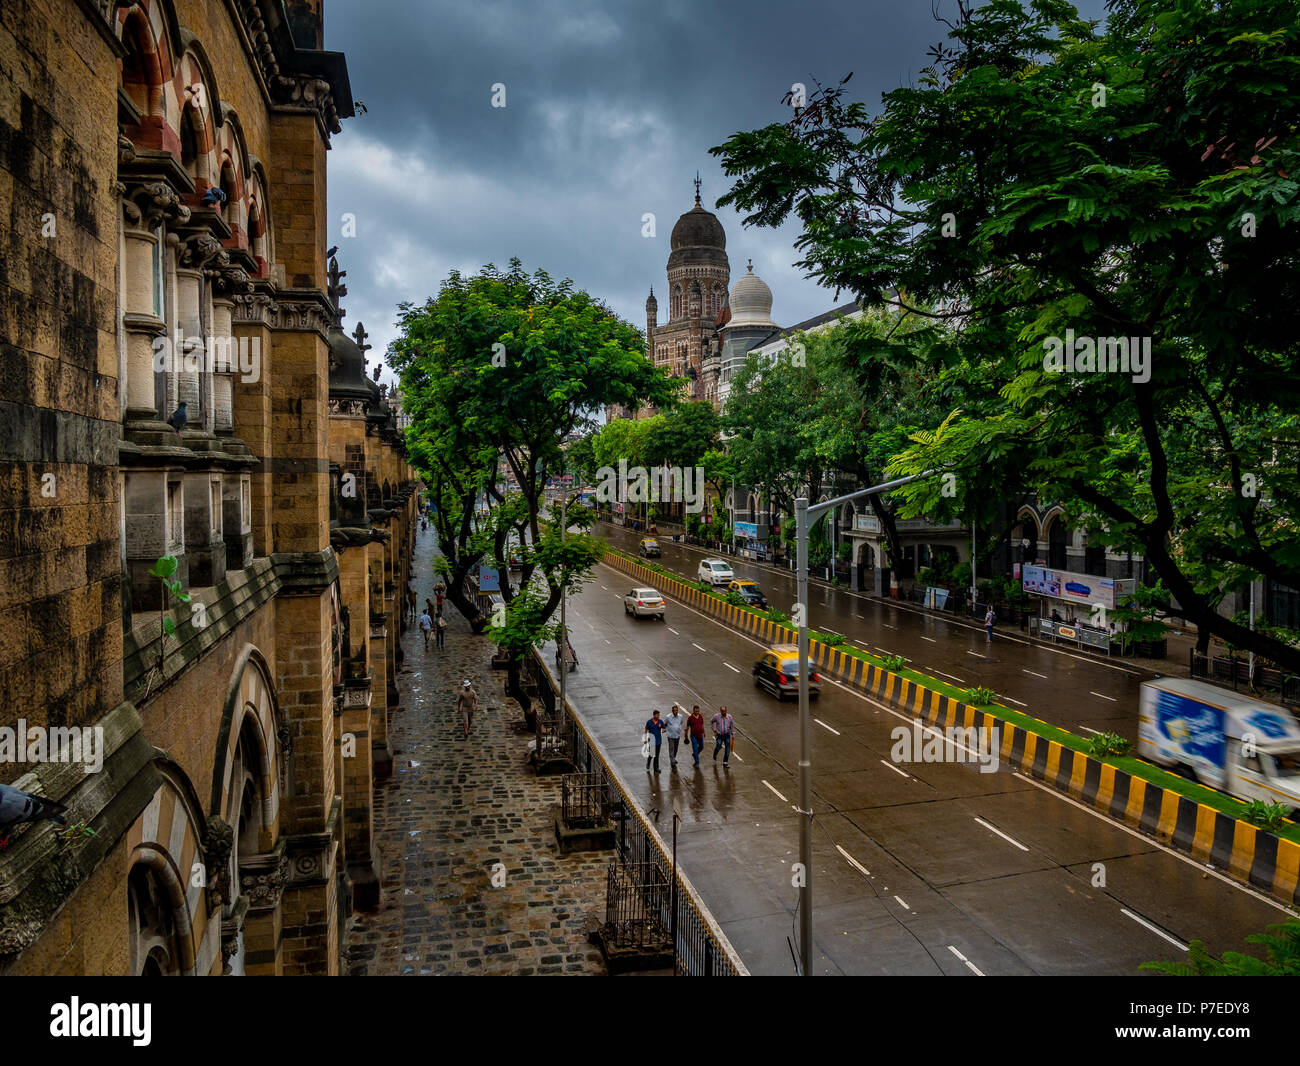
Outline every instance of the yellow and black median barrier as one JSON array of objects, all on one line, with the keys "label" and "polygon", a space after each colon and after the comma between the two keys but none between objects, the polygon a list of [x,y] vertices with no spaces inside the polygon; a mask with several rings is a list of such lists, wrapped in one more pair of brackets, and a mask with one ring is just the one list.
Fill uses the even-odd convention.
[{"label": "yellow and black median barrier", "polygon": [[[932,678],[919,679],[885,669],[864,652],[838,648],[810,638],[809,660],[830,677],[941,729],[957,727],[1000,737],[999,759],[1078,800],[1288,904],[1300,905],[1300,827],[1290,824],[1279,833],[1262,829],[1236,816],[1245,804],[1216,790],[1180,778],[1132,756],[1099,758],[1087,753],[1085,740],[1033,717],[999,705],[995,714],[963,702],[961,691]],[[608,547],[604,561],[625,573],[768,644],[797,642],[797,632],[750,609],[736,605]]]}]

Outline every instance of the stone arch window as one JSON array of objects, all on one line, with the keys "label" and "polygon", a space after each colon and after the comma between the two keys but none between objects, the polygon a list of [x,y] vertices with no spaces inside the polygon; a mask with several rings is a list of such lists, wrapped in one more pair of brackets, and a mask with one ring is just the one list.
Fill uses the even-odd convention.
[{"label": "stone arch window", "polygon": [[1067,549],[1070,539],[1070,534],[1062,515],[1058,514],[1051,522],[1048,535],[1048,566],[1054,569],[1066,569],[1067,561]]},{"label": "stone arch window", "polygon": [[676,319],[682,317],[683,311],[682,290],[680,284],[675,284],[672,289],[671,298],[671,312],[672,318]]},{"label": "stone arch window", "polygon": [[179,974],[179,954],[175,940],[176,929],[170,901],[154,870],[144,863],[138,863],[131,869],[128,879],[128,914],[130,945],[130,964],[134,974],[145,976],[170,976]]},{"label": "stone arch window", "polygon": [[240,206],[240,189],[234,165],[230,158],[226,156],[223,160],[220,175],[220,187],[226,198],[225,202],[221,207],[220,212],[223,218],[233,230],[239,227],[241,223]]},{"label": "stone arch window", "polygon": [[144,117],[162,116],[163,78],[158,52],[146,16],[137,8],[130,12],[122,25],[121,38],[125,53],[120,62],[121,84],[132,102]]}]

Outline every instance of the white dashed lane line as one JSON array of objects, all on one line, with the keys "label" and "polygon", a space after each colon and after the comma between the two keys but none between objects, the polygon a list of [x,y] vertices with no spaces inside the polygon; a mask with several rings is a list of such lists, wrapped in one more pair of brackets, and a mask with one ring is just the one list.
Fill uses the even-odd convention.
[{"label": "white dashed lane line", "polygon": [[968,683],[965,680],[950,674],[935,669],[933,672],[945,677],[964,685]]},{"label": "white dashed lane line", "polygon": [[842,734],[819,719],[814,718],[813,720],[816,724],[820,725],[838,737]]},{"label": "white dashed lane line", "polygon": [[1100,731],[1084,725],[1080,725],[1080,729],[1081,728],[1097,735]]},{"label": "white dashed lane line", "polygon": [[657,687],[660,687],[658,682],[654,681],[649,675],[644,675],[649,682]]},{"label": "white dashed lane line", "polygon": [[1138,923],[1183,951],[1188,951],[1189,947],[1161,930],[1149,922],[1125,908],[1121,908],[1121,913]]},{"label": "white dashed lane line", "polygon": [[837,844],[836,849],[851,865],[865,876],[870,877],[869,871],[863,866],[841,846]]},{"label": "white dashed lane line", "polygon": [[741,673],[739,669],[724,661],[723,665],[734,672]]},{"label": "white dashed lane line", "polygon": [[763,784],[775,795],[785,803],[789,803],[788,799],[783,795],[769,782],[765,779],[761,779]]},{"label": "white dashed lane line", "polygon": [[1004,833],[979,817],[975,817],[975,821],[987,829],[1015,846],[1023,851],[1028,852],[1028,848]]},{"label": "white dashed lane line", "polygon": [[983,659],[987,657],[982,654],[967,650],[966,654]]},{"label": "white dashed lane line", "polygon": [[1006,695],[999,695],[998,698],[1017,705],[1021,707],[1026,707],[1027,704]]},{"label": "white dashed lane line", "polygon": [[675,635],[680,635],[680,633],[676,630],[671,627],[667,627],[669,632],[671,632]]},{"label": "white dashed lane line", "polygon": [[1022,668],[1022,672],[1026,673],[1044,680],[1048,679],[1048,676],[1026,668]]},{"label": "white dashed lane line", "polygon": [[1108,696],[1094,691],[1090,691],[1090,694],[1109,701],[1112,702],[1118,702],[1117,698]]},{"label": "white dashed lane line", "polygon": [[938,641],[934,638],[922,635],[921,639],[925,640],[932,643],[938,643]]},{"label": "white dashed lane line", "polygon": [[910,775],[900,769],[891,763],[883,759],[880,760],[883,765],[904,777],[910,779]]},{"label": "white dashed lane line", "polygon": [[696,643],[692,642],[692,646],[694,647],[702,652],[706,652],[706,649],[705,649]]},{"label": "white dashed lane line", "polygon": [[897,895],[894,895],[894,899],[906,910],[910,911],[911,909],[902,898]]},{"label": "white dashed lane line", "polygon": [[977,976],[985,976],[982,972],[954,946],[950,945],[947,948]]}]

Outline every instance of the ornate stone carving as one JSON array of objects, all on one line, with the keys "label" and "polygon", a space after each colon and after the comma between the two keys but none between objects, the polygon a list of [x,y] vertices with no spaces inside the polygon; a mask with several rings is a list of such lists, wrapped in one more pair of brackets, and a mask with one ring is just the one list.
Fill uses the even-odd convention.
[{"label": "ornate stone carving", "polygon": [[321,78],[308,74],[297,74],[293,75],[277,74],[269,79],[268,86],[272,96],[273,103],[280,107],[298,110],[315,112],[319,117],[324,128],[330,133],[340,133],[341,129],[329,82]]},{"label": "ornate stone carving", "polygon": [[125,135],[119,134],[118,141],[118,148],[119,164],[129,163],[136,158],[136,151],[132,142]]},{"label": "ornate stone carving", "polygon": [[318,301],[296,300],[284,300],[260,293],[233,295],[232,319],[235,323],[264,325],[272,329],[303,331],[314,331],[326,335],[332,322],[328,308]]},{"label": "ornate stone carving", "polygon": [[184,267],[193,268],[201,268],[211,263],[217,268],[229,265],[229,254],[218,239],[205,230],[182,239],[178,253],[179,264]]},{"label": "ornate stone carving", "polygon": [[290,882],[290,863],[288,857],[282,854],[269,854],[256,857],[241,865],[239,878],[241,894],[247,898],[250,909],[260,910],[278,907],[285,886]]},{"label": "ornate stone carving", "polygon": [[343,399],[331,397],[328,401],[330,415],[364,417],[367,402],[361,399]]},{"label": "ornate stone carving", "polygon": [[[253,287],[250,276],[244,267],[226,262],[216,268],[205,270],[205,274],[210,280],[217,295],[224,296],[251,292]],[[228,253],[223,253],[228,261]]]},{"label": "ornate stone carving", "polygon": [[137,184],[128,184],[124,193],[123,212],[127,222],[134,226],[151,229],[164,220],[177,224],[183,224],[189,221],[191,214],[190,208],[181,203],[180,195],[167,182],[156,181]]},{"label": "ornate stone carving", "polygon": [[230,860],[234,839],[234,829],[219,816],[212,816],[207,821],[203,847],[205,860],[206,878],[212,903],[218,907],[230,900]]}]

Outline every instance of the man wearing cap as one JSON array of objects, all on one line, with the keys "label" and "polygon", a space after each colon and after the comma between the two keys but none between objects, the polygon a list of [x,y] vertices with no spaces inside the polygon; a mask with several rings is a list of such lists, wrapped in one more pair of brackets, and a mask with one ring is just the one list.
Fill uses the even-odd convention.
[{"label": "man wearing cap", "polygon": [[469,737],[473,711],[477,709],[477,697],[470,680],[465,679],[457,700],[457,710],[462,722],[465,738]]}]

